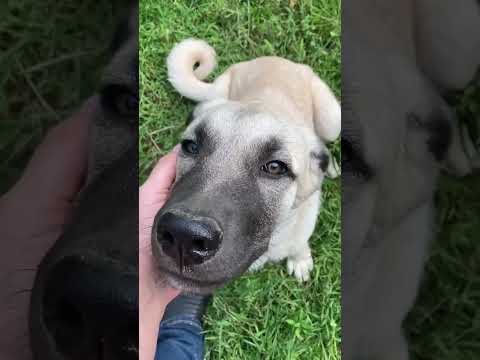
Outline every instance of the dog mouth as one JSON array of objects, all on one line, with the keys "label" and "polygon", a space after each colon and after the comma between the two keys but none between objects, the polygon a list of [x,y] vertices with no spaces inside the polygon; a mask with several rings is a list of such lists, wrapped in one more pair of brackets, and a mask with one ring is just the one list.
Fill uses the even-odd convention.
[{"label": "dog mouth", "polygon": [[213,291],[226,285],[230,280],[226,278],[212,280],[208,280],[193,278],[186,274],[194,272],[191,269],[186,272],[178,272],[163,268],[159,266],[160,277],[171,287],[182,291],[194,293],[205,294],[213,292]]}]

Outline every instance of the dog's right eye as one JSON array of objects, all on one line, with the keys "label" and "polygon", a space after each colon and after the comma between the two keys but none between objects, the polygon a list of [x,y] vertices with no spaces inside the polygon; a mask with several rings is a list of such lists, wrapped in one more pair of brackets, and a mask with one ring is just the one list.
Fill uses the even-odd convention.
[{"label": "dog's right eye", "polygon": [[186,139],[188,140],[183,140],[181,143],[182,150],[183,152],[191,155],[195,155],[198,154],[199,150],[199,145],[192,140],[190,140]]},{"label": "dog's right eye", "polygon": [[285,174],[288,172],[288,168],[286,164],[280,161],[271,161],[266,164],[262,166],[262,171],[274,176],[280,176]]}]

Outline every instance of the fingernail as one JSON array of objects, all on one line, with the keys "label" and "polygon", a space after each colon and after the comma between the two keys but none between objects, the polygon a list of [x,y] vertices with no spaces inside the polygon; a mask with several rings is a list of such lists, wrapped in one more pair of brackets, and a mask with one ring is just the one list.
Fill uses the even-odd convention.
[{"label": "fingernail", "polygon": [[177,144],[172,150],[173,153],[178,154],[179,151],[181,146],[179,145],[181,144]]},{"label": "fingernail", "polygon": [[85,101],[81,107],[80,112],[83,113],[88,113],[92,112],[95,108],[99,100],[99,96],[97,95],[92,95]]},{"label": "fingernail", "polygon": [[97,95],[93,95],[83,102],[83,104],[79,107],[77,111],[72,114],[68,120],[70,120],[70,122],[77,123],[84,123],[85,121],[89,121],[90,119],[93,115],[97,106],[98,101],[98,97]]}]

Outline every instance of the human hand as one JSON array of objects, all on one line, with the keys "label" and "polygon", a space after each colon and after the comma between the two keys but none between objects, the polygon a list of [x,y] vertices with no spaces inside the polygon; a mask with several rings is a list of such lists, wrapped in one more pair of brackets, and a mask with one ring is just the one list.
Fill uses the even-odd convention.
[{"label": "human hand", "polygon": [[139,196],[139,340],[139,351],[141,360],[152,360],[154,357],[159,326],[165,307],[180,291],[169,288],[162,288],[155,277],[155,272],[151,247],[151,232],[155,215],[168,199],[171,186],[175,180],[176,162],[178,147],[175,147],[170,153],[161,158],[144,184],[140,187]]},{"label": "human hand", "polygon": [[30,294],[38,265],[47,251],[60,236],[72,213],[76,196],[83,184],[87,166],[87,142],[89,124],[98,100],[95,96],[86,101],[79,111],[49,131],[43,142],[38,146],[19,181],[4,195],[0,198],[0,222],[2,251],[0,251],[0,302],[2,313],[0,320],[0,359],[31,360],[28,334],[28,313]]}]

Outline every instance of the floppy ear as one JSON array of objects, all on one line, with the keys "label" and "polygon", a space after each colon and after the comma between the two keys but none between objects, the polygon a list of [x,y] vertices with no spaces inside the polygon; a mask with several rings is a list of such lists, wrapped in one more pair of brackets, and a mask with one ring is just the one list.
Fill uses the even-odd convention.
[{"label": "floppy ear", "polygon": [[418,60],[422,69],[432,81],[443,89],[463,89],[474,77],[477,72],[480,61],[480,4],[478,0],[463,0],[459,2],[444,0],[418,0],[416,4],[416,40]]},{"label": "floppy ear", "polygon": [[341,129],[341,109],[338,101],[328,86],[317,76],[313,73],[311,86],[312,90],[314,127],[317,135],[324,141],[331,142],[339,137]]},{"label": "floppy ear", "polygon": [[328,173],[331,166],[331,157],[330,153],[326,147],[323,146],[311,152],[306,160],[306,165],[307,169],[299,176],[297,183],[297,195],[295,200],[294,207],[297,207],[317,191],[320,191],[324,176]]}]

